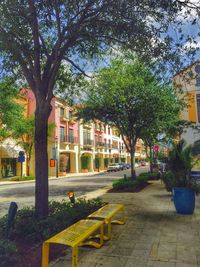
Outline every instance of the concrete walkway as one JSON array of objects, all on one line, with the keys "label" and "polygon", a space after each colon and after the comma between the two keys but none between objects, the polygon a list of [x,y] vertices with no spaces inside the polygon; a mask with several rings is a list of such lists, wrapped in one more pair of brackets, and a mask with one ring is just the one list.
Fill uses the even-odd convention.
[{"label": "concrete walkway", "polygon": [[[96,249],[88,247],[83,247],[79,248],[79,267],[160,267],[196,267],[200,266],[200,200],[197,196],[197,203],[194,215],[177,215],[169,194],[165,190],[160,181],[156,181],[139,193],[106,193],[101,196],[103,200],[112,203],[124,203],[127,214],[127,221],[125,225],[112,225],[113,235],[111,240],[105,242],[101,249]],[[50,264],[51,267],[71,267],[71,249],[67,248],[65,256]]]}]

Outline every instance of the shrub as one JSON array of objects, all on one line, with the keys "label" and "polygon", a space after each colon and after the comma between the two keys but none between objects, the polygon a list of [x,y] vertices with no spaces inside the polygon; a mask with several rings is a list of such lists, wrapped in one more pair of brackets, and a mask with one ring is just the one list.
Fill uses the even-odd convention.
[{"label": "shrub", "polygon": [[89,167],[89,160],[90,160],[89,156],[82,156],[81,159],[81,165],[82,169],[88,169]]},{"label": "shrub", "polygon": [[173,189],[175,182],[176,184],[176,180],[174,174],[170,171],[167,172],[162,174],[161,178],[165,185],[166,189],[168,192],[172,192],[172,187]]},{"label": "shrub", "polygon": [[95,158],[95,168],[98,169],[100,168],[100,158]]},{"label": "shrub", "polygon": [[13,264],[17,263],[19,259],[18,256],[17,250],[15,245],[14,242],[12,242],[8,240],[0,240],[0,266],[3,267],[13,266]]},{"label": "shrub", "polygon": [[125,174],[123,179],[115,180],[112,185],[114,189],[119,190],[133,190],[139,186],[139,185],[143,185],[146,184],[149,178],[148,174],[144,173],[145,174],[141,173],[134,181],[132,178],[127,178]]},{"label": "shrub", "polygon": [[12,238],[20,238],[23,236],[25,240],[32,240],[36,242],[42,241],[46,239],[64,229],[70,225],[81,219],[86,217],[91,213],[101,207],[103,204],[100,199],[89,200],[87,201],[83,199],[78,199],[74,205],[64,200],[60,202],[56,201],[49,202],[49,217],[41,219],[36,218],[34,214],[35,211],[33,207],[24,208],[18,211],[15,222],[15,227],[12,231]]},{"label": "shrub", "polygon": [[136,180],[133,180],[129,178],[130,179],[121,179],[114,181],[112,185],[114,189],[129,189],[134,188],[137,184]]},{"label": "shrub", "polygon": [[104,159],[104,164],[105,168],[107,168],[109,163],[109,159],[107,158]]}]

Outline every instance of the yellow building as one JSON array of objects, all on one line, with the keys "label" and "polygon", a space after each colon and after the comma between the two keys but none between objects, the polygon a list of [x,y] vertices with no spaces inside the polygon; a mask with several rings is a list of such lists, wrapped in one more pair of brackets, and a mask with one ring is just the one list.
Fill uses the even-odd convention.
[{"label": "yellow building", "polygon": [[[200,125],[200,61],[197,61],[185,68],[179,72],[174,76],[174,82],[178,87],[182,89],[183,94],[185,94],[187,101],[187,107],[182,111],[181,116],[182,119],[185,120],[192,122],[197,126]],[[182,136],[182,138],[184,138],[188,144],[192,144],[195,142],[200,140],[200,133],[196,130],[195,130],[191,127],[187,129],[186,129]]]}]

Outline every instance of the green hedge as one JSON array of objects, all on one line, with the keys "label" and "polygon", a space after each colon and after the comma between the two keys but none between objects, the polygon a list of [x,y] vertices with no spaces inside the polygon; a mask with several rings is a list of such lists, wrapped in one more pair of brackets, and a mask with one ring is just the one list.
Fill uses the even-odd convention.
[{"label": "green hedge", "polygon": [[15,220],[14,228],[12,228],[10,234],[10,239],[13,241],[6,240],[5,235],[6,225],[7,219],[7,215],[1,218],[0,219],[0,266],[4,267],[11,266],[18,261],[17,250],[15,244],[15,240],[21,240],[32,243],[37,244],[45,240],[66,228],[74,223],[79,220],[85,218],[90,214],[96,210],[103,206],[103,204],[99,198],[91,200],[77,199],[75,204],[73,205],[66,200],[60,201],[62,202],[55,201],[49,202],[49,216],[43,219],[39,219],[34,215],[35,211],[33,207],[28,207],[18,210]]},{"label": "green hedge", "polygon": [[99,169],[100,167],[100,158],[95,158],[95,169]]},{"label": "green hedge", "polygon": [[81,165],[82,169],[89,169],[90,156],[82,156],[81,159]]},{"label": "green hedge", "polygon": [[144,174],[140,174],[136,179],[128,178],[124,177],[123,179],[115,180],[112,185],[114,189],[119,190],[133,190],[139,186],[146,184],[149,179],[148,175]]}]

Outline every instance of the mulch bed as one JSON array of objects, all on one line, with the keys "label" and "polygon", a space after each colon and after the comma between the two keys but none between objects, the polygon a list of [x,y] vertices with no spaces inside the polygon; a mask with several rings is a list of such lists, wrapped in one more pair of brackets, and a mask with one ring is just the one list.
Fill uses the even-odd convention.
[{"label": "mulch bed", "polygon": [[[20,255],[20,262],[14,265],[12,265],[12,267],[36,267],[42,266],[42,244],[35,245],[35,244],[28,242],[26,242],[22,240],[18,240],[16,243],[19,255]],[[65,255],[67,247],[63,245],[57,244],[50,244],[49,261],[52,261],[56,259]],[[11,267],[11,266],[7,266],[10,267]]]},{"label": "mulch bed", "polygon": [[129,192],[133,193],[137,193],[141,191],[145,188],[151,184],[152,183],[147,182],[147,183],[140,185],[133,189],[129,188],[125,189],[115,189],[113,188],[108,190],[107,193],[125,193]]}]

